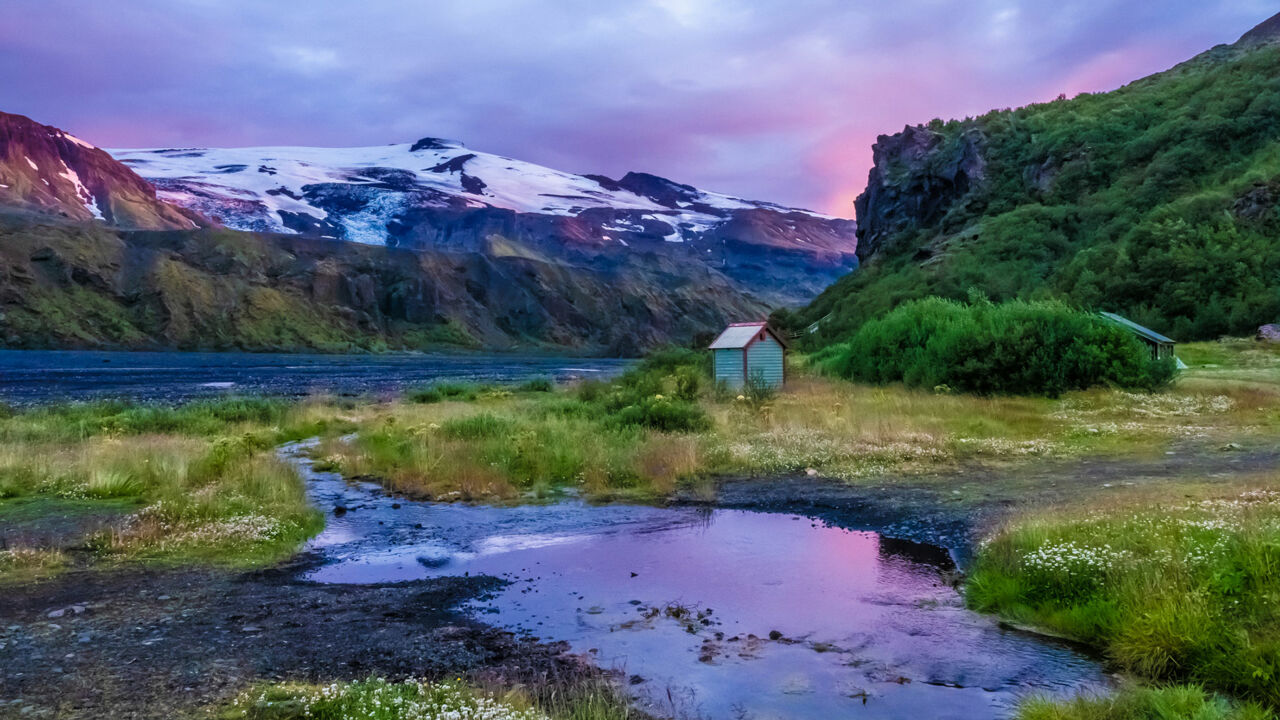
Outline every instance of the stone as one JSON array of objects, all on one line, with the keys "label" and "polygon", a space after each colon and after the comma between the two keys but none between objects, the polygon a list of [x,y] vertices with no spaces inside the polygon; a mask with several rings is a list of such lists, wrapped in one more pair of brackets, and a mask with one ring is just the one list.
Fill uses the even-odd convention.
[{"label": "stone", "polygon": [[1280,343],[1280,324],[1266,324],[1259,327],[1257,332],[1256,339],[1263,342],[1274,343]]}]

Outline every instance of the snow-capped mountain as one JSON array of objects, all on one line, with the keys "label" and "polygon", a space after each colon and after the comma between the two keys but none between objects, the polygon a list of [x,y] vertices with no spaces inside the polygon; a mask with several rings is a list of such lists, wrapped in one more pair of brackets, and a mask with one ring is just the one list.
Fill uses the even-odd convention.
[{"label": "snow-capped mountain", "polygon": [[41,124],[24,116],[0,112],[0,205],[59,215],[75,220],[98,220],[122,227],[148,229],[196,228],[195,218],[175,207],[158,200],[152,186],[97,147],[55,127]]},{"label": "snow-capped mountain", "polygon": [[779,305],[807,301],[855,264],[854,222],[708,192],[640,172],[618,179],[565,173],[429,138],[411,144],[351,149],[287,148],[129,150],[112,155],[58,128],[0,112],[0,347],[100,347],[275,350],[323,350],[546,347],[630,357],[661,344],[688,342],[736,320],[760,318]]},{"label": "snow-capped mountain", "polygon": [[111,153],[157,187],[159,197],[235,229],[296,234],[396,247],[510,253],[566,261],[594,263],[616,252],[654,252],[699,260],[733,277],[757,284],[756,294],[771,301],[804,301],[854,265],[854,222],[809,212],[712,193],[643,173],[630,173],[618,180],[596,175],[576,175],[493,154],[471,150],[454,141],[427,137],[414,143],[358,148],[297,147],[130,149]]}]

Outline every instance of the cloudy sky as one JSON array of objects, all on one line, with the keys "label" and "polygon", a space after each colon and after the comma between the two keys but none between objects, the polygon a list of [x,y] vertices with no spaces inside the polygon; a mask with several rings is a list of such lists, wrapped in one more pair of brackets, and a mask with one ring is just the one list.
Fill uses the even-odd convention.
[{"label": "cloudy sky", "polygon": [[1176,63],[1217,43],[1230,42],[1278,9],[1271,0],[1025,0],[143,0],[3,0],[0,49],[0,110],[25,114],[107,147],[275,145],[379,145],[432,135],[460,139],[472,147],[572,171],[618,175],[640,169],[710,189],[852,216],[851,201],[865,183],[875,136],[936,117],[959,117],[1085,91],[1106,90]]}]

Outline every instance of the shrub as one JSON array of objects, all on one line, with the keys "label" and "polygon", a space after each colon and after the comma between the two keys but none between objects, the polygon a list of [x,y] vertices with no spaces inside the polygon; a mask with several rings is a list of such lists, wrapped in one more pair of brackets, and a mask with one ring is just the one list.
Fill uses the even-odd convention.
[{"label": "shrub", "polygon": [[822,369],[850,379],[879,384],[901,382],[911,387],[932,388],[940,386],[981,394],[1017,394],[1057,396],[1066,391],[1104,385],[1153,391],[1170,383],[1174,373],[1173,360],[1153,361],[1148,350],[1126,331],[1094,315],[1054,302],[1013,301],[996,305],[980,298],[968,304],[937,298],[908,302],[881,318],[866,323],[848,342],[823,356]]},{"label": "shrub", "polygon": [[676,369],[673,375],[675,387],[675,396],[679,399],[686,402],[695,402],[699,397],[706,376],[693,367],[689,366],[683,366]]},{"label": "shrub", "polygon": [[609,417],[609,424],[615,427],[642,427],[667,432],[700,432],[709,429],[711,425],[710,419],[700,407],[691,403],[656,395],[652,397],[642,399],[620,408]]}]

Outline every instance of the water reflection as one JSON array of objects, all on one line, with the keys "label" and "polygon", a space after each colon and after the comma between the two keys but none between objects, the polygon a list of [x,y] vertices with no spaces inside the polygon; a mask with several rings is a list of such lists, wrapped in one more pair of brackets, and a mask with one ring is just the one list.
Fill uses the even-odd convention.
[{"label": "water reflection", "polygon": [[569,641],[575,650],[635,677],[638,700],[655,713],[692,712],[711,718],[820,717],[853,714],[870,718],[982,718],[1005,715],[1021,692],[1065,692],[1105,686],[1106,679],[1094,663],[1070,649],[1002,630],[992,620],[968,612],[944,575],[955,567],[945,550],[834,527],[800,516],[709,509],[587,505],[578,503],[502,508],[401,502],[400,510],[373,488],[348,486],[335,476],[317,472],[310,488],[321,507],[339,502],[358,508],[336,519],[312,546],[330,561],[309,575],[314,581],[342,583],[383,582],[465,573],[500,576],[510,584],[471,609],[490,622],[543,638]]}]

